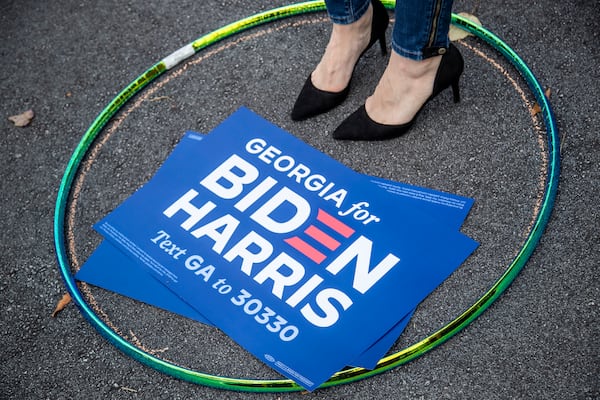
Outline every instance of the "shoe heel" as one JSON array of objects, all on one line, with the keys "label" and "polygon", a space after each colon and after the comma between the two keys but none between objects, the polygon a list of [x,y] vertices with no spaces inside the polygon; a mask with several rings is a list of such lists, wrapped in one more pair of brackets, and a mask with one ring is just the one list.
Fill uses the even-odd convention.
[{"label": "shoe heel", "polygon": [[451,86],[452,86],[453,96],[454,103],[456,103],[460,102],[460,94],[459,85],[459,81],[457,78],[457,80],[453,82]]},{"label": "shoe heel", "polygon": [[383,55],[387,55],[387,47],[386,43],[385,34],[379,38],[379,43],[382,54]]},{"label": "shoe heel", "polygon": [[373,9],[373,13],[371,27],[371,35],[369,44],[368,49],[372,45],[378,40],[380,48],[383,55],[387,55],[386,35],[386,31],[389,24],[389,15],[387,10],[380,0],[371,0],[372,5]]}]

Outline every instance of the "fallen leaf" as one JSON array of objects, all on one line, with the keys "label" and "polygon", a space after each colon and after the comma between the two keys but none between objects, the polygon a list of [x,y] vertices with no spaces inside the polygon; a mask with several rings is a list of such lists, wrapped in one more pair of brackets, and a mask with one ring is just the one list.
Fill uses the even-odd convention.
[{"label": "fallen leaf", "polygon": [[[532,116],[534,116],[542,112],[540,105],[536,102],[532,107],[530,111]],[[544,94],[547,99],[549,99],[551,94],[551,89],[549,88],[547,88]]]},{"label": "fallen leaf", "polygon": [[[462,29],[461,29],[454,25],[450,25],[449,38],[452,41],[456,41],[460,40],[469,36],[473,36],[474,35]],[[458,15],[472,22],[477,25],[482,26],[480,20],[475,16],[468,13],[462,12],[457,14]]]},{"label": "fallen leaf", "polygon": [[8,117],[9,120],[14,123],[15,126],[19,127],[23,127],[29,125],[34,116],[34,112],[30,109],[20,114]]},{"label": "fallen leaf", "polygon": [[67,293],[62,296],[62,297],[58,302],[55,309],[52,314],[53,318],[68,305],[71,301],[71,296]]}]

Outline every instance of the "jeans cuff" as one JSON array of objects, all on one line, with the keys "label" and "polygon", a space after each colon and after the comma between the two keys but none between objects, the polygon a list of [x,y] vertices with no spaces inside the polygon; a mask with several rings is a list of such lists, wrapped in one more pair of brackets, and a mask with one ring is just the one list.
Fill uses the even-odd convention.
[{"label": "jeans cuff", "polygon": [[422,58],[425,59],[436,56],[445,54],[449,48],[445,47],[430,47],[428,48],[424,48],[422,51]]},{"label": "jeans cuff", "polygon": [[392,40],[392,50],[401,56],[417,61],[419,61],[436,56],[445,54],[449,47],[426,47],[421,50],[417,50],[407,49],[403,47],[398,45]]},{"label": "jeans cuff", "polygon": [[357,21],[367,12],[368,8],[372,1],[365,1],[363,6],[362,4],[360,9],[353,10],[350,4],[350,9],[346,9],[341,15],[336,13],[334,9],[328,9],[328,14],[331,21],[336,24],[347,25]]}]

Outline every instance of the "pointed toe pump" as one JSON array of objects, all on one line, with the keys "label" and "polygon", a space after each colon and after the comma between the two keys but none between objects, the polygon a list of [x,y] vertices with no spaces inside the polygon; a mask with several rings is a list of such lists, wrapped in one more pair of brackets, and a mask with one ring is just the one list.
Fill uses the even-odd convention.
[{"label": "pointed toe pump", "polygon": [[[350,81],[342,91],[336,92],[332,92],[321,90],[315,87],[312,82],[310,74],[304,84],[292,110],[291,116],[292,120],[299,121],[324,113],[334,108],[343,102],[347,98],[350,87]],[[370,39],[368,45],[359,58],[379,40],[382,53],[387,54],[385,35],[389,22],[389,16],[383,4],[378,0],[372,0],[373,10]]]},{"label": "pointed toe pump", "polygon": [[341,123],[332,135],[334,139],[343,140],[384,140],[398,137],[406,133],[414,124],[419,114],[426,104],[446,88],[452,87],[453,93],[453,98],[455,103],[459,102],[460,98],[459,87],[459,80],[464,68],[464,61],[458,49],[451,43],[447,52],[443,55],[434,81],[432,94],[409,122],[397,125],[390,125],[382,124],[372,120],[368,114],[364,105],[362,106]]}]

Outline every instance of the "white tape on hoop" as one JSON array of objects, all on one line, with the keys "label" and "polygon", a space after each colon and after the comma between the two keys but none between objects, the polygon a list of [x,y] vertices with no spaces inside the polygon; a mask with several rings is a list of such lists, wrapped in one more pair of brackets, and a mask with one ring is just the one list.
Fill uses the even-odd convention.
[{"label": "white tape on hoop", "polygon": [[192,44],[189,44],[179,49],[163,59],[162,61],[165,65],[168,70],[173,67],[179,63],[183,60],[195,54],[194,48],[193,48]]}]

